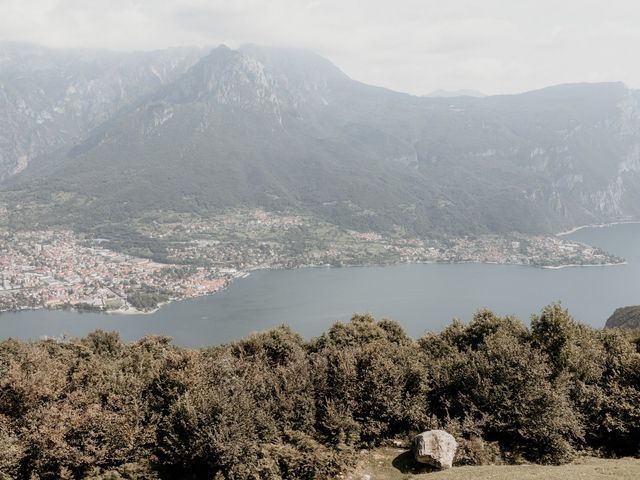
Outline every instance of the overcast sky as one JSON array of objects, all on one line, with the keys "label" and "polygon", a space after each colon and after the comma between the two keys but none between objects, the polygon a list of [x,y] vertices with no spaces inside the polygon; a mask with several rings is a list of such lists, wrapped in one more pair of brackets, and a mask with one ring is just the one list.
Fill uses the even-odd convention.
[{"label": "overcast sky", "polygon": [[490,94],[518,92],[564,82],[621,80],[633,87],[640,87],[640,4],[635,0],[380,0],[0,0],[0,39],[31,42],[58,47],[95,47],[122,50],[146,50],[182,45],[216,45],[222,43],[235,47],[245,43],[306,48],[326,56],[356,80],[421,95],[436,89],[476,89]]}]

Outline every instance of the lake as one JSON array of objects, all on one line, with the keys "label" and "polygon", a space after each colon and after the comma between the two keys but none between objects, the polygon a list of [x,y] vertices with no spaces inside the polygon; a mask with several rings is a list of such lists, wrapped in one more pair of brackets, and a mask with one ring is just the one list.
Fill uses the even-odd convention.
[{"label": "lake", "polygon": [[167,305],[150,315],[121,315],[39,310],[0,314],[0,338],[37,339],[42,336],[81,336],[98,328],[119,331],[125,340],[134,340],[148,334],[170,335],[178,345],[198,347],[226,342],[283,323],[288,324],[307,338],[320,334],[336,320],[347,320],[355,312],[371,312],[377,317],[393,318],[399,321],[410,335],[418,337],[428,330],[439,331],[455,317],[467,322],[478,308],[487,307],[501,314],[514,314],[524,320],[550,302],[561,301],[578,320],[601,328],[616,307],[640,304],[640,224],[624,224],[606,227],[582,229],[565,237],[596,245],[627,260],[629,264],[609,267],[572,267],[555,270],[521,266],[480,264],[433,264],[378,267],[330,268],[264,271],[253,272],[249,277],[236,281],[230,288],[214,295]]}]

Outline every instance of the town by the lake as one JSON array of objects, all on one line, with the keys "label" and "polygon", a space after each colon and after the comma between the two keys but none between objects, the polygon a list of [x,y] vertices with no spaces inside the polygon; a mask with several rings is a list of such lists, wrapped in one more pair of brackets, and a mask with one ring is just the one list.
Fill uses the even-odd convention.
[{"label": "town by the lake", "polygon": [[236,278],[247,275],[251,270],[324,266],[339,266],[410,263],[460,263],[467,262],[526,265],[550,268],[580,265],[601,265],[620,264],[623,260],[592,246],[551,235],[490,235],[432,240],[386,236],[376,233],[336,229],[301,216],[268,213],[260,209],[205,221],[180,222],[145,225],[145,233],[150,239],[163,240],[165,247],[161,262],[149,255],[133,255],[131,249],[119,247],[115,249],[110,241],[64,230],[0,231],[0,311],[45,308],[69,308],[126,313],[149,312],[165,302],[212,294],[227,286]]}]

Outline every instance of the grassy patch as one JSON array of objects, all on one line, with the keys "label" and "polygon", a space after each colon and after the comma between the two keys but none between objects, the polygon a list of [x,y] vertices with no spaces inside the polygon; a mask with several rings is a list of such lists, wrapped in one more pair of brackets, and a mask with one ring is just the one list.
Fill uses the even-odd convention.
[{"label": "grassy patch", "polygon": [[445,471],[433,471],[428,467],[417,464],[408,450],[392,448],[380,448],[362,454],[362,458],[357,468],[348,476],[346,480],[407,480],[411,479],[454,480],[566,480],[601,480],[605,479],[634,480],[640,478],[640,459],[629,458],[617,459],[605,459],[590,457],[579,458],[573,463],[561,466],[524,465],[510,466],[472,466],[458,467]]}]

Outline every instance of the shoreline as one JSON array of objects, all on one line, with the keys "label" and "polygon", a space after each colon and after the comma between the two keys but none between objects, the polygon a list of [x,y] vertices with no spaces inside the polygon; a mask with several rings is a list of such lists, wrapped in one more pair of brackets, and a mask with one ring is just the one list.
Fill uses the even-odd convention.
[{"label": "shoreline", "polygon": [[605,228],[617,225],[640,224],[640,221],[636,220],[630,220],[628,221],[620,221],[607,223],[595,224],[590,224],[578,226],[566,231],[556,233],[553,235],[561,237],[569,235],[577,232],[584,229],[591,228]]},{"label": "shoreline", "polygon": [[628,265],[628,261],[622,261],[624,262],[616,263],[592,264],[572,264],[553,266],[540,266],[539,268],[547,269],[556,270],[567,268],[580,267],[612,267],[619,266]]},{"label": "shoreline", "polygon": [[[88,313],[93,313],[107,315],[128,315],[133,316],[154,314],[165,306],[173,303],[186,301],[215,295],[229,288],[236,280],[246,278],[254,271],[312,269],[320,268],[329,269],[381,267],[408,265],[492,265],[537,268],[549,270],[558,270],[567,268],[586,267],[615,267],[629,264],[626,260],[618,263],[584,264],[544,265],[518,263],[506,263],[487,261],[455,261],[441,262],[437,261],[380,263],[375,263],[355,265],[345,265],[333,266],[329,264],[315,265],[302,265],[288,268],[282,267],[259,267],[251,268],[239,274],[231,281],[223,287],[213,293],[187,298],[172,298],[164,302],[159,303],[157,307],[150,310],[138,310],[134,308],[107,310],[85,311],[73,307],[67,308],[57,308],[39,307],[0,311],[0,319],[3,313],[16,313],[28,311],[48,310],[52,311],[61,310],[71,310],[79,314]],[[640,222],[625,222],[639,224]],[[590,228],[586,226],[577,228]]]},{"label": "shoreline", "polygon": [[[85,310],[68,305],[64,307],[56,306],[50,307],[44,306],[21,308],[10,310],[0,310],[0,318],[5,313],[18,313],[24,311],[30,311],[47,310],[51,311],[62,310],[72,310],[77,313],[92,313],[112,315],[128,315],[132,316],[153,314],[159,311],[163,307],[172,303],[196,299],[214,295],[231,287],[236,280],[246,278],[254,271],[273,270],[291,270],[317,268],[322,269],[378,267],[385,267],[407,265],[495,265],[536,268],[551,270],[559,270],[567,268],[584,267],[613,267],[629,264],[625,259],[619,262],[595,263],[589,264],[571,263],[556,265],[547,265],[534,263],[463,260],[440,261],[436,260],[412,261],[402,261],[378,263],[372,262],[368,263],[339,265],[323,264],[304,264],[293,266],[274,265],[270,266],[253,266],[237,272],[226,282],[224,286],[213,292],[201,295],[183,298],[173,297],[158,304],[155,308],[148,310],[139,310],[131,306],[110,310],[99,309],[93,310]],[[602,224],[582,225],[567,231],[554,234],[556,236],[566,236],[586,228],[603,228],[617,225],[640,224],[640,221],[630,220]]]}]

